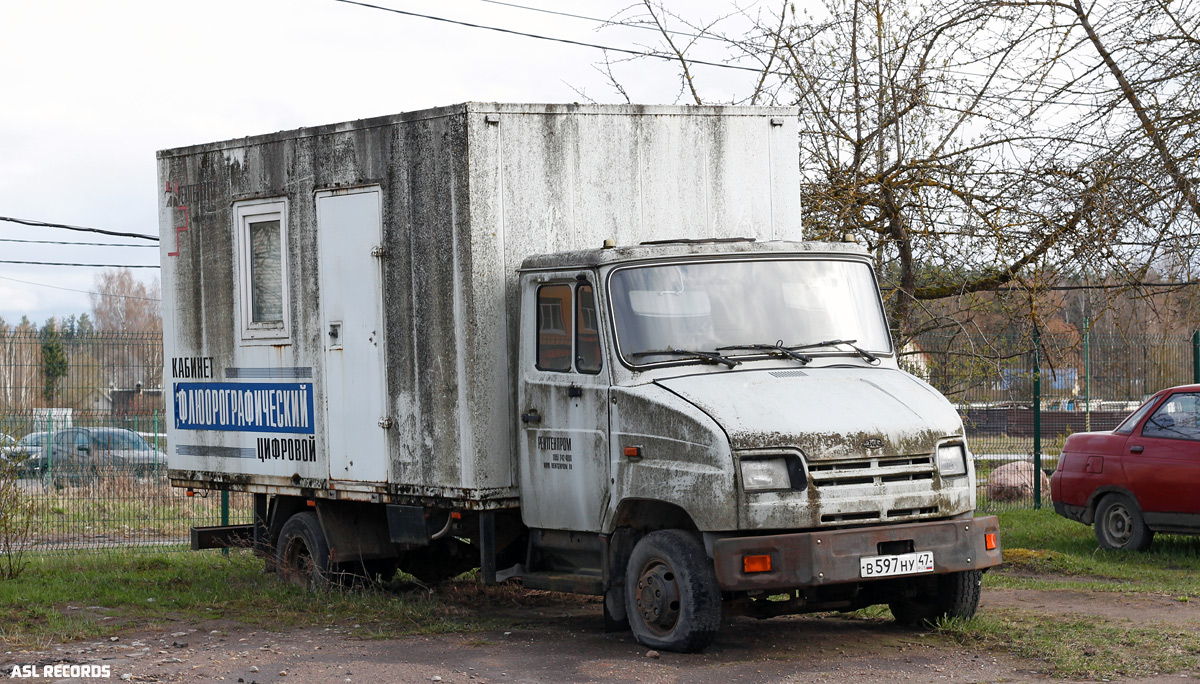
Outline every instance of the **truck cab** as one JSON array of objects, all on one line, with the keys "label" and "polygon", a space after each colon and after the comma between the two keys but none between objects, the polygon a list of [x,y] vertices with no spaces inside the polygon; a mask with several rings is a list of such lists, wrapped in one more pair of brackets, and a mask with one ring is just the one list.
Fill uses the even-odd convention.
[{"label": "truck cab", "polygon": [[916,623],[945,614],[971,614],[977,602],[980,571],[1000,562],[996,518],[974,519],[975,479],[961,420],[949,402],[926,383],[898,368],[869,254],[854,244],[698,240],[530,257],[521,267],[518,401],[521,521],[532,531],[530,565],[512,572],[543,588],[584,587],[604,595],[609,622],[630,625],[643,644],[675,650],[695,650],[708,644],[722,609],[760,615],[890,604],[899,618]]}]

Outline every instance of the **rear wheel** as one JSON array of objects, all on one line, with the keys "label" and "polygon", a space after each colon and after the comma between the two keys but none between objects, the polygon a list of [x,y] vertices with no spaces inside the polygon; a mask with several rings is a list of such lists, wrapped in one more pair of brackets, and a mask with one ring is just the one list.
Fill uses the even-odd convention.
[{"label": "rear wheel", "polygon": [[294,515],[284,524],[280,534],[276,562],[276,571],[279,577],[285,581],[312,590],[323,590],[330,586],[332,575],[330,571],[330,549],[321,529],[316,514],[310,511],[304,511]]},{"label": "rear wheel", "polygon": [[651,532],[637,543],[631,554],[626,574],[625,601],[629,624],[636,639],[644,645],[658,649],[683,652],[698,652],[709,646],[720,624],[721,598],[714,569],[699,539],[678,529]]},{"label": "rear wheel", "polygon": [[1102,548],[1113,550],[1132,550],[1143,551],[1149,548],[1155,533],[1146,526],[1139,508],[1130,497],[1120,494],[1109,494],[1104,497],[1097,508],[1094,523],[1094,530],[1097,541]]},{"label": "rear wheel", "polygon": [[983,570],[970,570],[939,575],[931,578],[912,594],[893,601],[888,605],[898,623],[911,626],[931,626],[942,618],[970,618],[977,610],[981,589]]}]

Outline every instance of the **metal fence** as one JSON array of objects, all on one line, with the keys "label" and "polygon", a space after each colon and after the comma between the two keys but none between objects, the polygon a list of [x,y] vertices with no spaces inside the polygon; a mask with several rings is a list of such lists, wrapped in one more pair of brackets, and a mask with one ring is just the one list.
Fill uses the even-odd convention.
[{"label": "metal fence", "polygon": [[[191,526],[250,522],[252,505],[249,495],[215,493],[190,497],[167,482],[161,334],[48,334],[36,331],[0,333],[0,432],[17,439],[1,449],[17,487],[33,502],[34,520],[24,547],[34,552],[111,548],[185,548]],[[1049,502],[1048,481],[1033,474],[1052,471],[1066,436],[1076,431],[1111,429],[1152,393],[1166,387],[1200,380],[1200,336],[1040,335],[1034,334],[982,339],[957,336],[925,336],[906,349],[901,362],[950,397],[963,416],[978,475],[980,509],[989,511],[1040,506]]]},{"label": "metal fence", "polygon": [[164,397],[162,385],[163,349],[160,333],[119,334],[42,329],[0,332],[0,435],[1,471],[32,504],[33,523],[22,539],[8,541],[32,553],[129,547],[134,548],[187,548],[191,526],[250,521],[251,501],[247,494],[186,496],[186,491],[171,487],[167,479]]},{"label": "metal fence", "polygon": [[978,478],[978,500],[980,509],[993,512],[1009,508],[1037,508],[1050,503],[1049,481],[1067,436],[1075,432],[1111,430],[1155,392],[1166,387],[1200,382],[1200,335],[1140,335],[1077,333],[1040,334],[1035,329],[1028,334],[976,339],[965,336],[927,336],[908,349],[901,362],[948,396],[962,415]]}]

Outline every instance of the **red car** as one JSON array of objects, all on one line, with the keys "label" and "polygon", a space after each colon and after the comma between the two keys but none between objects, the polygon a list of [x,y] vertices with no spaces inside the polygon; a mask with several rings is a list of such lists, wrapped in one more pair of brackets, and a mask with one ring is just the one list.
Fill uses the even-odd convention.
[{"label": "red car", "polygon": [[1200,534],[1200,385],[1187,385],[1159,391],[1113,431],[1073,434],[1066,441],[1056,470],[1051,479],[1051,495],[1057,514],[1093,526],[1101,548],[1147,550],[1156,532]]}]

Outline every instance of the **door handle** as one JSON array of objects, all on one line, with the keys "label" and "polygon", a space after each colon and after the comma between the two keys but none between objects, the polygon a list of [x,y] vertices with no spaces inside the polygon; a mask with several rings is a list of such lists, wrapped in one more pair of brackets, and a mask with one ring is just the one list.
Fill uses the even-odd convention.
[{"label": "door handle", "polygon": [[540,423],[542,419],[537,409],[531,409],[530,411],[521,415],[521,419],[523,423]]},{"label": "door handle", "polygon": [[1143,453],[1144,449],[1143,445],[1134,445],[1129,448],[1132,453]]}]

